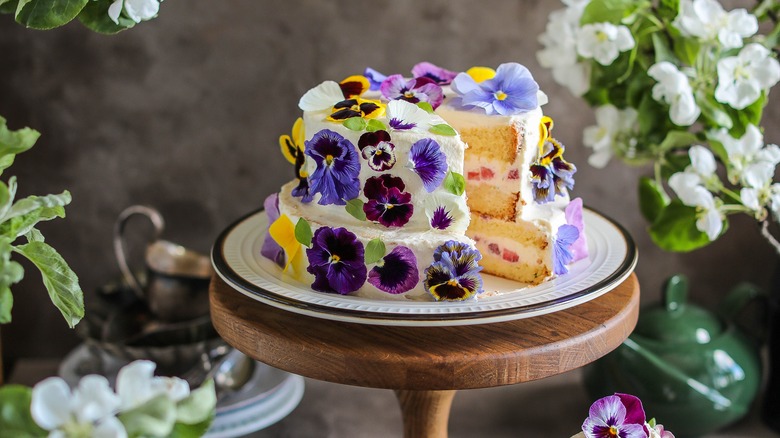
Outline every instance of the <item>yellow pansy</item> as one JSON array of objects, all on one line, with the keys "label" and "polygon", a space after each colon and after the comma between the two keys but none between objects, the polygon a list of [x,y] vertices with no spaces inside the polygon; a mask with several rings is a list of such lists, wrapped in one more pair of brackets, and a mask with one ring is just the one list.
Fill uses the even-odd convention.
[{"label": "yellow pansy", "polygon": [[268,232],[275,242],[285,251],[286,257],[286,262],[284,268],[286,272],[292,263],[294,271],[299,272],[299,268],[295,265],[300,265],[302,254],[301,248],[302,244],[296,240],[295,233],[295,226],[286,214],[281,214],[279,218],[270,225]]},{"label": "yellow pansy", "polygon": [[548,116],[543,116],[540,123],[540,137],[538,145],[540,150],[540,154],[541,154],[545,143],[553,138],[551,133],[554,125],[553,119]]},{"label": "yellow pansy", "polygon": [[476,66],[469,68],[466,72],[475,82],[480,83],[487,80],[491,79],[496,76],[496,71],[492,68],[480,66]]},{"label": "yellow pansy", "polygon": [[292,129],[292,136],[284,134],[279,137],[279,143],[282,154],[291,164],[296,164],[296,159],[298,156],[303,154],[304,150],[305,128],[304,129],[303,119],[299,117],[295,122]]},{"label": "yellow pansy", "polygon": [[365,76],[359,75],[353,75],[342,80],[339,84],[345,99],[349,99],[361,96],[363,94],[370,89],[370,82]]}]

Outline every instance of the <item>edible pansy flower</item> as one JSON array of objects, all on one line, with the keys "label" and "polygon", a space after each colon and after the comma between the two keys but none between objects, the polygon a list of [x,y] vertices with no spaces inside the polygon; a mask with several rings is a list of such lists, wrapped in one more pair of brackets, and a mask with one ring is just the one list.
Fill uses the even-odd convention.
[{"label": "edible pansy flower", "polygon": [[370,89],[370,81],[365,76],[359,75],[354,75],[346,78],[339,83],[343,95],[345,99],[349,99],[361,96],[364,93]]},{"label": "edible pansy flower", "polygon": [[617,393],[617,394],[599,399],[591,405],[588,418],[583,422],[582,429],[587,438],[610,438],[614,437],[627,438],[647,438],[645,427],[645,413],[640,400],[635,396]]},{"label": "edible pansy flower", "polygon": [[321,111],[331,108],[336,104],[344,100],[344,96],[340,84],[334,81],[324,81],[317,86],[307,91],[301,98],[298,105],[301,110],[306,111]]},{"label": "edible pansy flower", "polygon": [[424,202],[425,213],[430,225],[432,229],[445,230],[449,230],[464,229],[468,224],[468,212],[466,211],[464,199],[461,197],[447,192],[428,196]]},{"label": "edible pansy flower", "polygon": [[557,275],[561,275],[568,272],[567,265],[574,261],[574,255],[571,250],[571,246],[576,242],[580,234],[578,228],[573,225],[565,224],[559,227],[557,234],[554,240],[553,257],[553,272]]},{"label": "edible pansy flower", "polygon": [[378,263],[368,274],[368,282],[383,291],[392,294],[398,294],[406,292],[410,290],[416,286],[419,280],[419,276],[417,268],[417,260],[412,250],[403,246],[397,246]]},{"label": "edible pansy flower", "polygon": [[368,166],[375,171],[384,171],[392,168],[396,162],[396,159],[394,151],[395,147],[388,132],[380,129],[379,131],[367,132],[361,135],[358,142],[358,146],[364,159],[368,160]]},{"label": "edible pansy flower", "polygon": [[476,250],[461,242],[452,240],[447,242],[436,249],[433,256],[434,261],[424,272],[424,287],[436,301],[460,301],[472,298],[482,291],[482,278],[479,272],[483,269],[478,263],[482,255]]},{"label": "edible pansy flower", "polygon": [[552,138],[548,138],[541,149],[539,158],[530,168],[533,195],[536,202],[541,204],[553,201],[556,195],[565,195],[567,189],[572,189],[574,185],[574,181],[573,177],[576,172],[576,166],[568,162],[563,158],[564,146],[559,142]]},{"label": "edible pansy flower", "polygon": [[457,75],[457,73],[437,66],[429,62],[421,62],[412,67],[412,73],[415,78],[428,78],[440,85],[445,85],[450,84]]},{"label": "edible pansy flower", "polygon": [[[270,234],[267,228],[260,254],[269,259],[281,267],[284,267],[285,263],[284,250],[273,238]],[[278,194],[275,193],[268,196],[264,202],[264,209],[267,215],[269,227],[273,223],[279,218],[280,214],[278,204]]]},{"label": "edible pansy flower", "polygon": [[440,86],[431,79],[424,77],[413,78],[408,80],[398,73],[387,77],[381,84],[380,89],[383,96],[390,101],[400,99],[415,104],[419,102],[427,102],[435,109],[440,105],[443,99],[443,92]]},{"label": "edible pansy flower", "polygon": [[370,67],[366,67],[364,72],[364,76],[369,80],[370,86],[370,91],[378,91],[382,82],[387,78],[387,76]]},{"label": "edible pansy flower", "polygon": [[305,130],[302,118],[299,117],[294,124],[292,130],[292,136],[288,135],[284,135],[280,136],[279,141],[281,151],[286,160],[294,165],[294,176],[299,182],[298,186],[292,190],[292,195],[296,197],[301,197],[302,202],[307,203],[312,200],[312,195],[309,191],[308,174],[305,168],[305,159],[304,146]]},{"label": "edible pansy flower", "polygon": [[474,79],[475,82],[480,83],[493,78],[496,74],[495,70],[491,68],[482,66],[475,66],[468,69],[465,73]]},{"label": "edible pansy flower", "polygon": [[354,234],[344,228],[321,227],[315,231],[312,241],[312,247],[306,250],[309,265],[306,270],[316,278],[310,287],[316,291],[343,294],[347,294],[358,289],[365,283],[367,276],[367,269],[364,262],[364,247]]},{"label": "edible pansy flower", "polygon": [[538,85],[527,68],[517,63],[506,63],[500,65],[496,70],[496,74],[493,78],[477,83],[472,77],[465,73],[458,74],[452,83],[452,88],[460,97],[458,104],[465,109],[482,108],[487,115],[497,114],[504,115],[513,115],[529,111],[538,107],[538,100],[537,93],[539,89]]},{"label": "edible pansy flower", "polygon": [[572,262],[574,262],[588,257],[588,252],[586,236],[584,232],[584,223],[582,210],[583,206],[583,202],[581,198],[575,198],[569,203],[565,209],[565,216],[567,224],[575,227],[578,231],[578,238],[567,248],[573,257]]},{"label": "edible pansy flower", "polygon": [[296,274],[300,274],[300,263],[302,259],[301,244],[297,240],[295,236],[295,226],[288,216],[282,214],[269,226],[268,233],[272,238],[284,251],[286,255],[286,262],[283,267],[285,272],[292,265]]},{"label": "edible pansy flower", "polygon": [[416,173],[421,178],[424,187],[427,192],[432,192],[441,184],[445,177],[447,169],[447,163],[446,158],[439,145],[435,140],[428,138],[417,141],[413,144],[409,153],[409,160],[407,166]]},{"label": "edible pansy flower", "polygon": [[374,100],[358,98],[351,98],[340,101],[333,105],[331,114],[326,118],[330,121],[340,122],[350,118],[357,117],[370,119],[380,117],[385,113],[385,107],[381,102]]},{"label": "edible pansy flower", "polygon": [[390,128],[397,131],[414,129],[426,131],[436,122],[444,123],[440,118],[427,112],[418,106],[409,102],[402,100],[393,100],[388,103],[387,108],[387,117]]},{"label": "edible pansy flower", "polygon": [[346,201],[356,198],[359,192],[359,184],[358,177],[360,170],[360,165],[356,148],[350,141],[334,131],[323,129],[314,135],[310,140],[305,142],[306,148],[306,154],[312,158],[316,164],[316,168],[309,178],[310,190],[312,194],[318,193],[322,195],[318,203],[322,205],[334,204],[339,205],[345,205]]},{"label": "edible pansy flower", "polygon": [[411,194],[404,191],[405,185],[401,179],[388,174],[384,174],[378,177],[372,177],[367,180],[362,193],[369,199],[363,206],[363,210],[368,220],[378,222],[387,227],[399,227],[405,225],[411,217],[415,208],[411,203]]}]

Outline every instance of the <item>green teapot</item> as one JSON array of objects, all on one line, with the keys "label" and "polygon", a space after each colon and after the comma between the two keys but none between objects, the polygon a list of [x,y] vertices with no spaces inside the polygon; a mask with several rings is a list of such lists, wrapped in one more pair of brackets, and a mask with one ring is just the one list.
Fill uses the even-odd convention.
[{"label": "green teapot", "polygon": [[761,363],[758,340],[746,334],[734,323],[734,319],[748,303],[766,296],[753,285],[743,284],[733,289],[721,304],[717,315],[687,302],[687,278],[678,274],[667,281],[662,304],[641,310],[636,329],[625,342],[613,352],[585,368],[584,379],[586,388],[592,399],[619,392],[633,394],[641,399],[648,417],[654,417],[679,438],[700,436],[720,429],[746,416],[761,384]]}]

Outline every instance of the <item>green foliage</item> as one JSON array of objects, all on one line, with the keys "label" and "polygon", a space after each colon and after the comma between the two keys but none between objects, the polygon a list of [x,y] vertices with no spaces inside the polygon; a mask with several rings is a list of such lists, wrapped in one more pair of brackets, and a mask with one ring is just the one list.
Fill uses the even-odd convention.
[{"label": "green foliage", "polygon": [[165,395],[161,395],[134,409],[120,413],[118,417],[125,427],[129,437],[168,437],[172,432],[176,423],[177,413],[176,404],[169,398]]},{"label": "green foliage", "polygon": [[118,18],[118,23],[114,23],[108,15],[108,9],[114,1],[110,0],[0,0],[0,13],[12,14],[16,22],[28,28],[40,30],[48,30],[62,26],[76,19],[88,28],[96,32],[106,34],[113,34],[134,27],[136,23],[132,20],[122,15]]},{"label": "green foliage", "polygon": [[626,17],[632,14],[635,9],[644,2],[640,2],[632,0],[592,0],[586,7],[580,21],[582,25],[591,23],[608,22],[615,24],[619,23]]},{"label": "green foliage", "polygon": [[[210,379],[205,382],[197,389],[192,391],[188,397],[178,403],[176,414],[176,421],[181,424],[188,425],[208,425],[212,419],[214,414],[214,408],[217,402],[214,381]],[[202,433],[194,436],[200,436]]]},{"label": "green foliage", "polygon": [[449,171],[446,175],[444,180],[443,185],[449,192],[459,196],[465,192],[465,178],[460,174],[455,172]]},{"label": "green foliage", "polygon": [[347,201],[345,208],[348,213],[352,216],[361,221],[366,221],[367,218],[362,206],[364,205],[363,201],[358,198]]},{"label": "green foliage", "polygon": [[30,412],[30,405],[32,396],[32,392],[30,388],[19,385],[5,385],[0,387],[0,431],[0,435],[12,437],[24,438],[29,437],[41,437],[47,435],[46,431],[39,427],[34,421]]},{"label": "green foliage", "polygon": [[365,264],[368,265],[376,263],[384,257],[386,252],[386,248],[384,242],[379,238],[375,238],[370,241],[366,246],[365,253]]},{"label": "green foliage", "polygon": [[439,124],[430,126],[429,131],[434,134],[446,136],[454,136],[458,134],[450,125],[446,124]]},{"label": "green foliage", "polygon": [[297,222],[295,228],[295,236],[297,241],[307,247],[311,247],[313,235],[311,227],[308,221],[301,217]]},{"label": "green foliage", "polygon": [[132,20],[122,16],[119,17],[118,24],[107,18],[108,16],[108,9],[113,2],[112,0],[93,0],[88,2],[77,18],[85,26],[93,31],[104,34],[115,34],[123,30],[133,27],[136,23]]},{"label": "green foliage", "polygon": [[663,250],[677,252],[688,252],[702,247],[711,243],[708,236],[697,228],[696,223],[697,217],[695,208],[684,205],[678,200],[674,200],[659,213],[649,229],[652,240]]},{"label": "green foliage", "polygon": [[365,130],[368,125],[367,121],[361,117],[352,117],[345,120],[342,124],[348,129],[355,131],[361,131]]},{"label": "green foliage", "polygon": [[648,222],[653,223],[659,216],[662,211],[670,202],[669,197],[660,185],[655,180],[645,177],[641,177],[639,183],[639,197],[640,209],[644,217]]}]

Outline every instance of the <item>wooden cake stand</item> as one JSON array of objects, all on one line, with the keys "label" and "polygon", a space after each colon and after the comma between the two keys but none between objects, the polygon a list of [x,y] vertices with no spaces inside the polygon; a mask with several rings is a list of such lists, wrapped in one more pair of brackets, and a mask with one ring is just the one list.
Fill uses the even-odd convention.
[{"label": "wooden cake stand", "polygon": [[415,327],[370,325],[315,318],[276,308],[244,296],[215,275],[210,286],[211,316],[216,329],[225,341],[255,359],[282,370],[323,381],[367,387],[393,389],[401,406],[405,437],[443,438],[447,436],[447,426],[451,404],[456,390],[490,387],[520,383],[548,377],[581,367],[601,357],[619,346],[631,333],[638,319],[639,287],[635,274],[631,275],[613,290],[595,299],[565,310],[530,318],[480,325],[440,327]]}]

